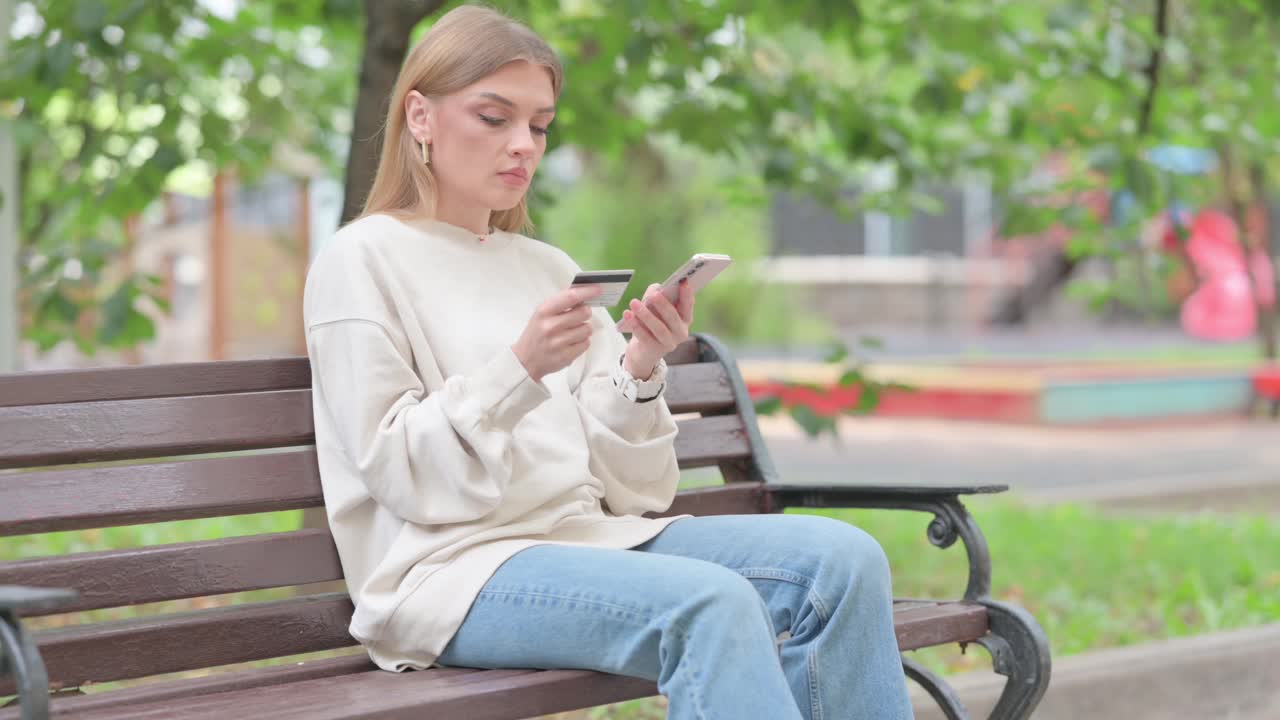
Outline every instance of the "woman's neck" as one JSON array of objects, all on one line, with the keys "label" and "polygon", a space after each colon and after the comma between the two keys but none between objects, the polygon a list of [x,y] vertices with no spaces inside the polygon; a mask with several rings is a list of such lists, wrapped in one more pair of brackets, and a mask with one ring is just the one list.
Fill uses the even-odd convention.
[{"label": "woman's neck", "polygon": [[437,201],[434,213],[435,219],[467,230],[479,236],[484,236],[490,233],[490,223],[491,209],[476,205],[471,205],[449,201],[448,197],[440,196]]}]

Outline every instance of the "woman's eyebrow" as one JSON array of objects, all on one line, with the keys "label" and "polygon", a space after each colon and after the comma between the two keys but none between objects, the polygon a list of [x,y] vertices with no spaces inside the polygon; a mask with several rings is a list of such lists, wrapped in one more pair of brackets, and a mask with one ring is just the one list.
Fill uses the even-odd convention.
[{"label": "woman's eyebrow", "polygon": [[[508,99],[496,93],[490,92],[480,92],[477,95],[494,101],[512,108],[516,107],[515,103]],[[534,114],[538,115],[545,114],[551,114],[555,112],[555,106],[550,106],[537,109]]]}]

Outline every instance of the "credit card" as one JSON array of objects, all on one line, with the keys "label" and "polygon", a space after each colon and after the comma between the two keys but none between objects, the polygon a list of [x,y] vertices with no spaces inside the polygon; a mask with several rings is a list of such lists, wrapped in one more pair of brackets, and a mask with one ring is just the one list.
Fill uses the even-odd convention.
[{"label": "credit card", "polygon": [[596,284],[601,285],[604,289],[603,293],[594,299],[588,300],[584,304],[595,307],[610,307],[615,305],[621,300],[634,273],[633,268],[623,270],[595,271],[585,271],[577,274],[571,284],[575,286],[580,285]]}]

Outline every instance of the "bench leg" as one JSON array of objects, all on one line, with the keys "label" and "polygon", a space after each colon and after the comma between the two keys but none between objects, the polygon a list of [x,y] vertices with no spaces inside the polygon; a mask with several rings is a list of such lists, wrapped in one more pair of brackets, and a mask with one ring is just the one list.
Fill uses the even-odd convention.
[{"label": "bench leg", "polygon": [[988,608],[989,635],[977,641],[991,653],[994,671],[1008,678],[1005,687],[990,716],[990,720],[1022,720],[1030,717],[1048,687],[1051,670],[1051,656],[1047,639],[1043,631],[1031,615],[1021,608],[998,601],[983,599],[981,603]]},{"label": "bench leg", "polygon": [[953,689],[940,678],[915,661],[903,656],[902,661],[905,674],[927,691],[941,709],[948,720],[970,720],[970,715]]}]

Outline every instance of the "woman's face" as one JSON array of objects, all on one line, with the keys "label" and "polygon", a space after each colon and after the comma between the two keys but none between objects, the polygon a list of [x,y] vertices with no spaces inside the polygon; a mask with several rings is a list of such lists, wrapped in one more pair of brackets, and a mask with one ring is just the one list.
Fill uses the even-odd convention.
[{"label": "woman's face", "polygon": [[[481,80],[459,91],[427,102],[417,92],[411,92],[406,107],[410,129],[421,138],[414,121],[430,140],[431,167],[438,183],[441,203],[468,209],[505,210],[517,205],[523,196],[545,151],[547,129],[554,116],[555,99],[549,72],[546,68],[524,61],[513,61]],[[415,108],[419,104],[422,111],[415,119]]]}]

